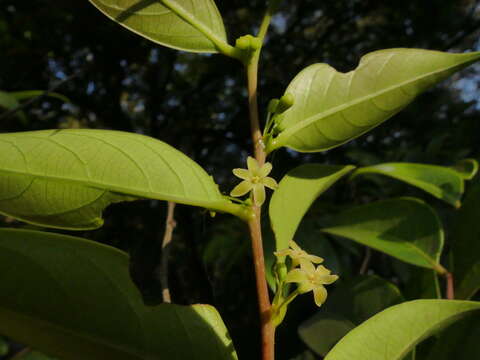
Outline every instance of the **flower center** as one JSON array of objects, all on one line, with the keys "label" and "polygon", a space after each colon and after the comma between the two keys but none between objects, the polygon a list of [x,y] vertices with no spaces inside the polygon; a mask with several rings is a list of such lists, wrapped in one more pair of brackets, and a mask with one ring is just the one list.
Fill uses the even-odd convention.
[{"label": "flower center", "polygon": [[255,184],[259,183],[261,179],[261,177],[259,176],[252,176],[251,178],[251,182]]}]

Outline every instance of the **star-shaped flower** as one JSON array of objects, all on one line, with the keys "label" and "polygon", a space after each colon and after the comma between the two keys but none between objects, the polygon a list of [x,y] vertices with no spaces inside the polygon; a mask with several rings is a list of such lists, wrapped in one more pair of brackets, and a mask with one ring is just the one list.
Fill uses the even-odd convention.
[{"label": "star-shaped flower", "polygon": [[261,168],[256,159],[249,157],[247,159],[247,165],[248,169],[241,169],[239,168],[233,169],[233,174],[243,180],[240,184],[239,184],[231,191],[230,195],[234,197],[240,197],[246,194],[250,191],[252,191],[255,205],[260,206],[264,203],[266,197],[265,192],[265,186],[273,190],[275,190],[278,186],[277,182],[272,178],[266,176],[272,171],[272,163],[266,162]]},{"label": "star-shaped flower", "polygon": [[303,261],[319,264],[325,261],[321,257],[309,254],[305,251],[297,244],[292,240],[289,243],[289,248],[274,252],[275,255],[279,257],[284,256],[289,256],[292,260],[292,267],[295,268]]},{"label": "star-shaped flower", "polygon": [[316,267],[310,262],[306,261],[302,261],[299,268],[294,269],[289,272],[285,278],[285,282],[290,283],[298,283],[298,289],[299,293],[305,293],[313,290],[315,304],[320,307],[325,301],[327,297],[327,291],[324,286],[325,285],[331,284],[338,279],[338,275],[330,275],[331,271],[327,269],[322,265]]}]

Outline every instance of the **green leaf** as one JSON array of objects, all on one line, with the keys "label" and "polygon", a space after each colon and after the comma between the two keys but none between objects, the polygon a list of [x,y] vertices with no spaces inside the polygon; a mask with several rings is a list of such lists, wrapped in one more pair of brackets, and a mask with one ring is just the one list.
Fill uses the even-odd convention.
[{"label": "green leaf", "polygon": [[319,310],[313,317],[302,323],[298,330],[300,338],[313,350],[321,356],[325,356],[338,341],[357,325],[390,306],[400,303],[404,300],[397,287],[387,281],[375,276],[361,276],[345,282],[340,283],[335,290],[331,294],[323,309]]},{"label": "green leaf", "polygon": [[357,169],[351,176],[351,179],[361,174],[378,174],[390,177],[407,183],[417,187],[446,202],[456,207],[460,207],[460,200],[464,190],[464,177],[459,172],[447,167],[412,163],[386,163]]},{"label": "green leaf", "polygon": [[350,332],[330,351],[324,360],[399,360],[405,357],[414,346],[424,339],[461,318],[480,310],[480,302],[446,300],[416,300],[391,307],[372,317]]},{"label": "green leaf", "polygon": [[16,100],[20,101],[28,99],[35,97],[43,96],[55,98],[62,101],[67,103],[72,102],[67,97],[61,94],[53,92],[50,92],[42,90],[28,90],[24,91],[12,92],[9,94],[12,95]]},{"label": "green leaf", "polygon": [[129,276],[129,259],[126,254],[111,247],[74,237],[34,231],[0,229],[0,333],[52,356],[66,359],[83,360],[203,359],[228,360],[237,358],[226,328],[216,310],[210,305],[183,306],[170,304],[163,304],[153,307],[146,306]]},{"label": "green leaf", "polygon": [[474,178],[478,171],[479,165],[476,159],[465,159],[460,161],[453,167],[451,167],[455,170],[466,180],[471,180]]},{"label": "green leaf", "polygon": [[130,30],[156,43],[176,49],[197,52],[216,53],[220,47],[228,46],[224,25],[220,14],[213,0],[91,0],[89,1],[108,17]]},{"label": "green leaf", "polygon": [[178,203],[199,206],[214,210],[235,213],[240,216],[246,210],[242,206],[234,204],[222,196],[212,178],[197,164],[179,151],[160,141],[149,137],[131,133],[101,130],[71,129],[67,130],[50,130],[18,133],[0,134],[0,213],[38,225],[75,230],[99,228],[103,223],[101,216],[103,209],[111,203],[146,198],[171,201]]},{"label": "green leaf", "polygon": [[456,221],[452,237],[454,241],[453,246],[454,273],[456,288],[455,294],[458,299],[470,299],[480,288],[480,226],[479,222],[480,206],[480,184],[476,184],[467,194],[463,205],[458,212],[456,216]]},{"label": "green leaf", "polygon": [[398,198],[355,207],[333,217],[328,227],[322,229],[322,231],[347,238],[383,252],[413,265],[434,269],[440,273],[445,273],[445,269],[440,265],[439,260],[442,251],[444,240],[444,232],[440,221],[434,210],[422,201],[412,198]]},{"label": "green leaf", "polygon": [[[2,91],[0,91],[0,110],[4,109],[9,110],[16,108],[20,105],[17,99],[10,93]],[[27,120],[23,111],[18,111],[15,115],[18,117],[23,121]]]},{"label": "green leaf", "polygon": [[363,57],[355,70],[347,73],[341,73],[326,64],[314,64],[301,71],[288,86],[285,93],[293,94],[295,101],[291,108],[277,117],[277,126],[281,134],[267,144],[267,152],[284,146],[303,152],[314,152],[327,150],[336,147],[365,133],[388,119],[403,109],[419,94],[461,69],[480,59],[480,52],[460,54],[414,49],[388,49],[371,53]]},{"label": "green leaf", "polygon": [[287,248],[290,240],[292,240],[299,224],[304,215],[311,205],[321,194],[327,190],[337,181],[354,169],[354,166],[335,166],[315,164],[306,164],[298,167],[292,170],[280,181],[278,189],[274,192],[270,202],[269,211],[271,225],[276,237],[276,246],[277,250]]}]

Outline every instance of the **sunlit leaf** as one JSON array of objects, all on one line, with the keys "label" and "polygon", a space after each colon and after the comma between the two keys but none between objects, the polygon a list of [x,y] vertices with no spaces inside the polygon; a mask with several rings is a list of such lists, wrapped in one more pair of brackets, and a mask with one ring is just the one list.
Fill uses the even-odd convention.
[{"label": "sunlit leaf", "polygon": [[0,229],[0,332],[19,342],[26,344],[45,353],[63,359],[88,360],[201,359],[236,360],[234,348],[217,310],[208,305],[183,306],[170,304],[163,304],[153,307],[146,306],[129,276],[129,259],[126,254],[111,247],[74,237],[33,231]]},{"label": "sunlit leaf", "polygon": [[197,164],[180,152],[159,140],[137,134],[113,131],[76,129],[77,130],[50,130],[18,133],[0,134],[0,213],[38,225],[77,230],[97,228],[104,224],[101,216],[103,209],[111,203],[133,200],[140,198],[150,198],[203,207],[215,210],[235,213],[243,207],[233,204],[222,196],[212,178]]},{"label": "sunlit leaf", "polygon": [[429,193],[434,196],[447,202],[456,207],[460,207],[460,200],[464,190],[464,177],[458,172],[448,167],[411,163],[386,163],[357,169],[352,175],[352,178],[362,174],[378,174],[391,177],[417,187]]},{"label": "sunlit leaf", "polygon": [[290,240],[292,240],[299,224],[304,215],[311,205],[321,194],[327,190],[337,181],[355,168],[352,166],[335,166],[316,164],[306,164],[298,167],[290,171],[281,181],[277,190],[274,192],[269,205],[269,212],[271,225],[276,237],[276,246],[277,250],[287,248]]},{"label": "sunlit leaf", "polygon": [[156,43],[176,49],[198,52],[214,53],[218,51],[218,44],[227,42],[225,30],[222,18],[213,0],[90,0],[90,2],[111,19],[130,30]]},{"label": "sunlit leaf", "polygon": [[456,288],[455,294],[458,299],[468,299],[474,295],[480,288],[480,190],[480,184],[476,184],[468,193],[462,207],[456,215],[456,224],[452,233],[454,266],[454,272]]},{"label": "sunlit leaf", "polygon": [[375,276],[361,276],[345,282],[341,282],[336,289],[332,292],[323,308],[318,311],[313,317],[302,323],[299,329],[300,338],[313,350],[321,356],[325,356],[335,344],[353,328],[377,313],[391,306],[404,301],[397,287],[387,281]]},{"label": "sunlit leaf", "polygon": [[301,71],[286,89],[286,93],[292,94],[295,99],[294,105],[277,118],[280,134],[266,146],[269,151],[285,146],[301,152],[315,152],[331,149],[359,136],[372,129],[399,112],[419,94],[461,69],[480,59],[480,52],[460,54],[414,49],[403,49],[399,48],[377,51],[364,56],[355,70],[347,73],[340,73],[327,64],[314,64]]},{"label": "sunlit leaf", "polygon": [[417,300],[396,305],[385,310],[366,321],[350,332],[328,353],[325,360],[399,360],[404,358],[416,344],[461,318],[480,310],[480,302],[446,300]]},{"label": "sunlit leaf", "polygon": [[441,273],[446,271],[440,264],[439,260],[443,246],[444,238],[443,228],[438,217],[433,209],[420,200],[412,198],[398,198],[355,207],[345,211],[333,217],[328,227],[322,229],[322,231],[347,238],[388,254],[408,263],[419,266],[434,269]]}]

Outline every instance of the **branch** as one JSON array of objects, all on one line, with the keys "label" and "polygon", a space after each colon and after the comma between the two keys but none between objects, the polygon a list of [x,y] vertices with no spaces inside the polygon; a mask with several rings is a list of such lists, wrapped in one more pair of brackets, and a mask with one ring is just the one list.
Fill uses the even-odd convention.
[{"label": "branch", "polygon": [[166,217],[165,230],[162,245],[162,255],[160,273],[160,281],[162,289],[162,298],[165,303],[171,303],[171,296],[168,284],[168,265],[170,245],[172,238],[173,232],[176,226],[176,222],[174,218],[174,212],[176,204],[173,202],[168,202],[167,219]]}]

